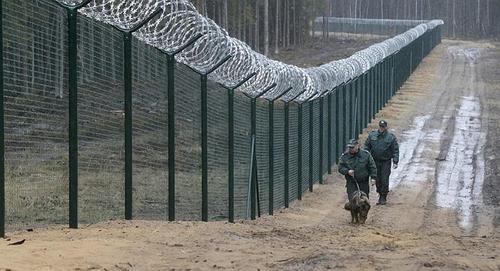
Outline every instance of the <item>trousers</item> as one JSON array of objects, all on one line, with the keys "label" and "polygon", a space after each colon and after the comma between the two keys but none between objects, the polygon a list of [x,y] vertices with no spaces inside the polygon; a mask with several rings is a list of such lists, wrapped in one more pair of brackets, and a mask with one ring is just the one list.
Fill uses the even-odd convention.
[{"label": "trousers", "polygon": [[382,195],[387,195],[389,191],[389,179],[391,172],[391,164],[392,166],[391,160],[385,160],[383,161],[379,160],[375,160],[375,162],[377,169],[377,178],[376,183],[377,193],[381,194]]}]

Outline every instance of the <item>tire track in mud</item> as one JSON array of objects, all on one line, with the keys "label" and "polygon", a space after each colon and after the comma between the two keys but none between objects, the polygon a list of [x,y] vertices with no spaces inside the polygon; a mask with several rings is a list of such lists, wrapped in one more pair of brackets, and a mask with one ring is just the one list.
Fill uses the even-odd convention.
[{"label": "tire track in mud", "polygon": [[[491,234],[494,230],[491,221],[493,206],[485,206],[482,199],[485,174],[485,160],[484,151],[488,126],[485,122],[489,115],[484,106],[484,79],[480,76],[479,69],[483,68],[482,49],[473,46],[477,44],[448,42],[441,55],[438,73],[438,80],[434,79],[431,86],[420,86],[429,89],[425,104],[412,113],[421,115],[414,117],[409,129],[402,133],[400,138],[401,154],[400,169],[392,173],[391,180],[391,193],[395,197],[394,204],[413,210],[409,212],[418,228],[433,232],[453,232],[457,234]],[[398,214],[393,214],[389,222],[396,218]],[[417,208],[424,207],[423,215]]]},{"label": "tire track in mud", "polygon": [[450,46],[447,51],[452,61],[446,65],[459,68],[460,72],[446,73],[447,80],[445,85],[441,85],[440,88],[446,87],[452,90],[452,102],[445,106],[451,116],[447,121],[446,129],[441,141],[441,147],[435,174],[434,194],[431,198],[438,207],[451,209],[456,212],[456,222],[461,230],[468,234],[477,234],[485,231],[489,233],[490,229],[480,229],[484,227],[490,228],[490,225],[480,225],[478,217],[483,210],[482,194],[484,178],[484,147],[486,139],[487,129],[482,120],[486,118],[482,103],[483,83],[478,78],[478,67],[477,63],[481,63],[481,50],[477,48],[472,48],[465,46]]}]

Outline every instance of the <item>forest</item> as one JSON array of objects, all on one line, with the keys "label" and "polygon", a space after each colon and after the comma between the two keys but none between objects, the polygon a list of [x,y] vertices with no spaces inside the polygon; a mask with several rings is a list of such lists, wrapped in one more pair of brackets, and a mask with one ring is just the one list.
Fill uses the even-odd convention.
[{"label": "forest", "polygon": [[410,19],[415,20],[440,19],[444,20],[443,34],[444,38],[459,39],[500,39],[500,23],[496,18],[500,13],[500,1],[496,0],[190,0],[197,6],[198,10],[229,31],[230,35],[246,42],[256,50],[267,55],[271,49],[278,53],[280,48],[306,44],[310,39],[309,31],[311,27],[311,21],[316,17],[328,16],[358,18],[387,19]]}]

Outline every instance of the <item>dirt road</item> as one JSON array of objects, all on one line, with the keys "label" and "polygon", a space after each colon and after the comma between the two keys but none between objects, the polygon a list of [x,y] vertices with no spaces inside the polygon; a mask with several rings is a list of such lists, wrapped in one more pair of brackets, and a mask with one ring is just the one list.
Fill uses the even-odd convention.
[{"label": "dirt road", "polygon": [[[8,241],[0,241],[0,269],[15,270],[274,270],[500,270],[500,184],[498,175],[500,134],[500,48],[496,44],[446,41],[428,56],[404,87],[378,116],[387,120],[391,129],[399,138],[401,149],[400,167],[391,175],[391,189],[388,206],[375,206],[376,197],[372,196],[373,207],[365,226],[351,226],[349,214],[340,208],[346,200],[342,176],[335,174],[323,185],[315,187],[315,192],[306,194],[302,201],[293,203],[291,207],[272,217],[264,217],[256,221],[244,221],[233,224],[225,223],[125,221],[107,222],[89,226],[79,230],[60,229],[38,230],[13,234]],[[7,246],[8,242],[26,239],[23,245]],[[376,119],[368,130],[375,128]]]}]

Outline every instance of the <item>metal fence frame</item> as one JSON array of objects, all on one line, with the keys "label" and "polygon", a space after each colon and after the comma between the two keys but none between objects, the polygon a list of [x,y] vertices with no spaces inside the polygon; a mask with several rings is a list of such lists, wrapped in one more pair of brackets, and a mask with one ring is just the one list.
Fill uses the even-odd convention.
[{"label": "metal fence frame", "polygon": [[[295,102],[301,93],[284,103],[285,147],[284,158],[284,203],[278,207],[274,205],[274,180],[273,176],[275,156],[273,115],[275,99],[268,101],[269,119],[269,181],[269,206],[260,206],[258,190],[258,169],[255,161],[256,123],[256,100],[262,97],[248,97],[251,101],[251,134],[253,145],[253,155],[248,157],[251,165],[249,180],[250,194],[250,218],[255,219],[260,213],[261,208],[266,208],[271,216],[276,209],[289,207],[290,184],[289,155],[290,146],[297,146],[298,157],[297,180],[297,199],[301,200],[303,192],[302,182],[306,173],[309,185],[308,190],[312,192],[314,182],[323,183],[323,176],[332,173],[332,168],[340,156],[348,138],[356,138],[371,121],[375,115],[400,88],[426,55],[441,42],[441,27],[437,26],[397,52],[387,57],[380,63],[356,78],[336,87],[315,101]],[[77,10],[91,1],[87,0],[77,7],[62,6],[67,12],[68,24],[69,118],[68,124],[69,142],[69,205],[68,222],[70,228],[78,228],[78,138],[77,61]],[[131,63],[133,56],[130,49],[133,31],[119,30],[123,32],[124,44],[124,58],[125,134],[125,196],[124,200],[125,210],[124,219],[132,219],[132,126],[132,76]],[[164,53],[167,66],[168,85],[166,89],[168,96],[168,169],[169,175],[168,212],[164,219],[171,221],[176,219],[175,196],[175,129],[174,105],[175,81],[175,55],[197,40],[199,35],[173,54]],[[201,116],[202,176],[200,181],[202,185],[202,210],[199,220],[208,221],[208,207],[210,203],[207,196],[207,94],[207,76],[231,57],[229,56],[207,71],[195,71],[200,75],[202,100]],[[235,222],[234,161],[234,91],[257,74],[253,73],[234,86],[226,86],[228,98],[228,172],[228,221]],[[3,70],[3,34],[0,34],[0,107],[0,238],[5,236],[5,165]],[[289,122],[290,104],[298,104],[298,141],[291,141],[289,134]],[[315,136],[319,137],[319,161],[314,161],[313,145]],[[308,126],[303,121],[303,105],[309,105]],[[308,129],[308,147],[303,146],[302,135],[304,129]],[[319,119],[319,134],[314,133],[313,123],[314,119]],[[319,180],[314,179],[314,162],[318,162]],[[303,154],[308,149],[308,161],[303,161]],[[308,172],[304,172],[302,166],[304,162],[308,164]],[[327,168],[324,168],[324,151],[327,155]],[[138,29],[146,22],[142,22],[132,30]],[[272,84],[262,95],[276,86]],[[319,116],[315,114],[316,106],[319,106]],[[0,13],[3,5],[0,0]],[[326,138],[323,130],[327,129]],[[153,18],[153,13],[148,19]]]}]

